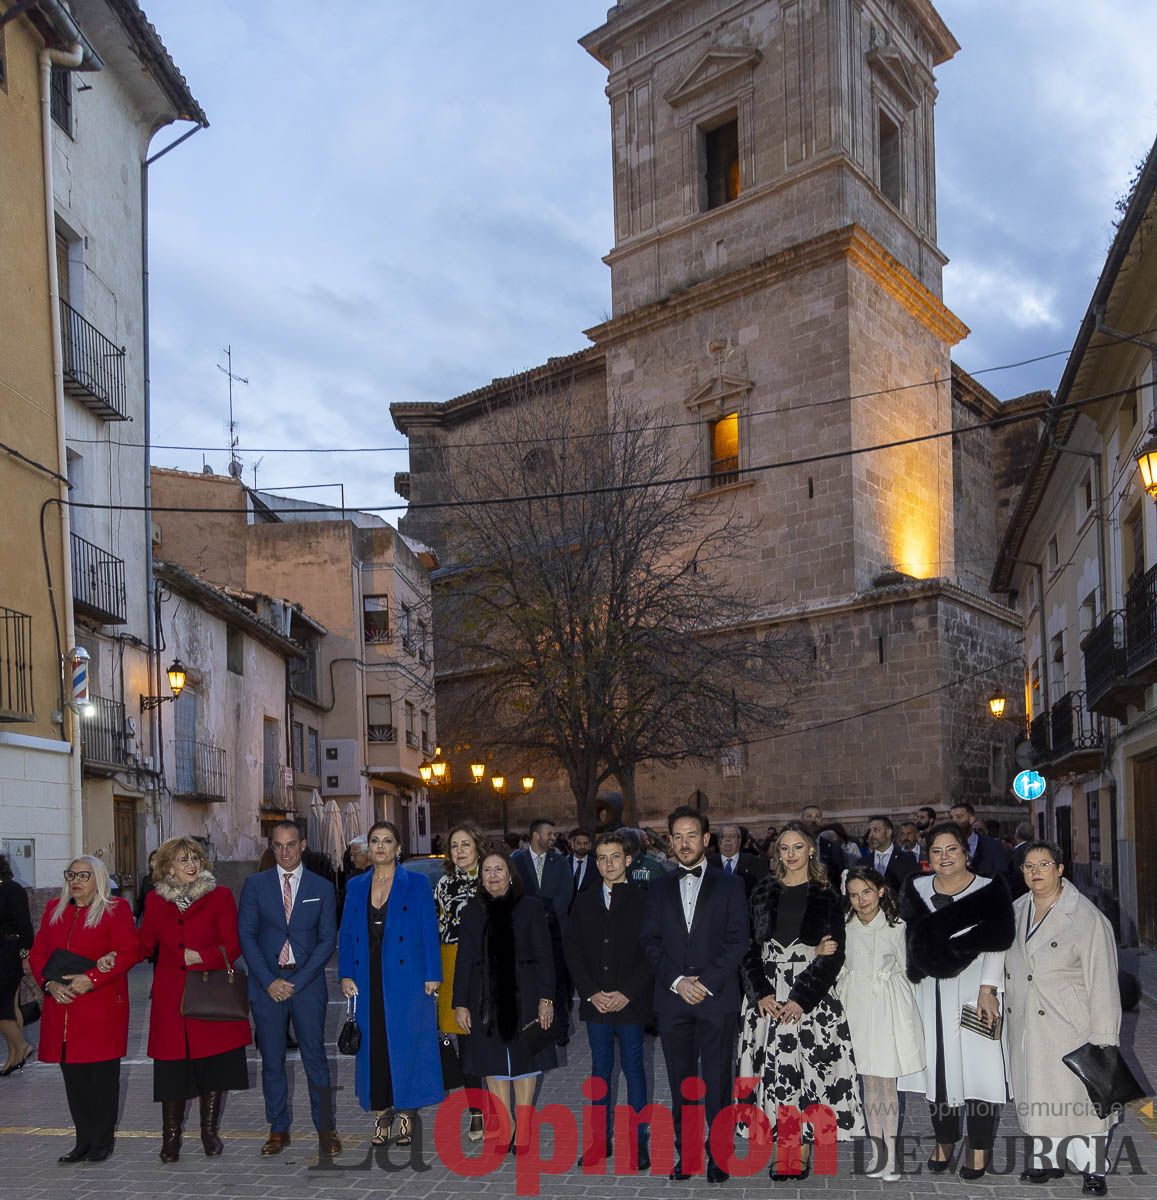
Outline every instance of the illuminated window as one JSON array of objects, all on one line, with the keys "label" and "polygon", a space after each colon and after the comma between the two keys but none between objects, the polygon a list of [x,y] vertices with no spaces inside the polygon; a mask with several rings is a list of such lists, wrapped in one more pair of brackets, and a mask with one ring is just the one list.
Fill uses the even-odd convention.
[{"label": "illuminated window", "polygon": [[739,413],[730,413],[710,423],[710,486],[717,487],[737,482],[739,478]]}]

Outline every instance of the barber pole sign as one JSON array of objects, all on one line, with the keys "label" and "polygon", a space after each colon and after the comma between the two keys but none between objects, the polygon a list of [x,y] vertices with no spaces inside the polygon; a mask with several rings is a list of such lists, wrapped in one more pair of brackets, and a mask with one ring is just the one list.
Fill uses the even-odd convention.
[{"label": "barber pole sign", "polygon": [[77,646],[69,654],[71,680],[72,706],[78,710],[89,703],[89,673],[90,657],[87,651]]}]

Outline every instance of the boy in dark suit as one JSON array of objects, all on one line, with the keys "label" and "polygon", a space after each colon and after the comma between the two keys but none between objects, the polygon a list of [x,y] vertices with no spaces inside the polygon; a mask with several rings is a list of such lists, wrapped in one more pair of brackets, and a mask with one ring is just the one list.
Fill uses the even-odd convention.
[{"label": "boy in dark suit", "polygon": [[[708,1133],[715,1117],[730,1100],[733,1085],[740,999],[738,967],[749,945],[749,927],[746,892],[740,879],[706,863],[706,850],[710,838],[706,816],[689,806],[679,806],[668,816],[668,829],[678,870],[650,884],[642,938],[643,949],[655,973],[654,1000],[670,1085],[678,1156],[671,1179],[689,1179],[697,1153],[685,1165],[683,1155],[690,1149],[681,1145],[683,1082],[698,1077],[706,1083],[705,1114]],[[707,1182],[723,1182],[730,1176],[708,1156]]]},{"label": "boy in dark suit", "polygon": [[[606,1081],[606,1144],[584,1148],[584,1162],[610,1157],[613,1149],[614,1115],[610,1099],[616,1040],[627,1087],[627,1101],[637,1115],[648,1102],[643,1050],[645,1027],[652,1018],[653,977],[648,959],[641,952],[642,929],[647,905],[646,891],[630,885],[627,876],[631,858],[621,833],[605,833],[597,839],[593,857],[600,883],[581,892],[574,902],[564,944],[568,969],[580,999],[580,1018],[585,1021],[592,1057],[591,1075]],[[646,1172],[651,1164],[645,1128],[640,1125],[637,1142],[637,1170]]]},{"label": "boy in dark suit", "polygon": [[324,970],[336,946],[336,898],[333,884],[304,868],[302,858],[307,845],[294,821],[279,821],[272,830],[271,846],[277,865],[244,881],[238,912],[240,943],[249,971],[250,1006],[262,1059],[262,1085],[270,1134],[260,1152],[266,1156],[277,1154],[291,1142],[285,1058],[289,1020],[291,1015],[308,1083],[312,1115],[319,1136],[320,1154],[326,1158],[341,1153],[341,1144],[334,1128],[334,1103],[325,1044],[325,1023],[328,995]]}]

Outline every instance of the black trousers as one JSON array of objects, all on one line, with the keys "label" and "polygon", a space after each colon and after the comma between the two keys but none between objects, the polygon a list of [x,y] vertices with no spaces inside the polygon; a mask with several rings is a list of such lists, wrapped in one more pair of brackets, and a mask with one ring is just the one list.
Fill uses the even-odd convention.
[{"label": "black trousers", "polygon": [[991,1151],[994,1145],[996,1129],[1001,1113],[1002,1105],[988,1101],[967,1099],[963,1105],[953,1106],[946,1102],[947,1089],[942,1031],[943,1027],[940,988],[936,983],[936,1100],[928,1104],[936,1142],[944,1144],[959,1142],[961,1131],[961,1118],[964,1116],[970,1150]]},{"label": "black trousers", "polygon": [[731,1101],[735,1075],[738,1013],[699,1015],[694,1006],[688,1006],[688,1014],[675,1016],[661,1014],[658,1019],[659,1031],[670,1086],[677,1150],[682,1153],[681,1137],[683,1100],[681,1086],[685,1079],[701,1078],[706,1086],[704,1101],[706,1128],[708,1135],[716,1115]]},{"label": "black trousers", "polygon": [[61,1068],[69,1109],[76,1131],[76,1146],[92,1150],[110,1147],[114,1140],[118,1112],[121,1059],[115,1059],[90,1063],[68,1063],[62,1055]]}]

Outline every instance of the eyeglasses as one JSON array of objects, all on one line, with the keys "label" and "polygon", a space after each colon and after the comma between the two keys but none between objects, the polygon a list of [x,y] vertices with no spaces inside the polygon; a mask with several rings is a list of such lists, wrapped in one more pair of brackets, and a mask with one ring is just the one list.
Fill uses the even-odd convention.
[{"label": "eyeglasses", "polygon": [[1039,870],[1047,872],[1056,868],[1057,864],[1051,861],[1043,861],[1030,864],[1026,862],[1022,865],[1022,871],[1027,873]]},{"label": "eyeglasses", "polygon": [[66,870],[62,873],[67,882],[89,882],[93,877],[93,872],[89,871],[76,871]]}]

